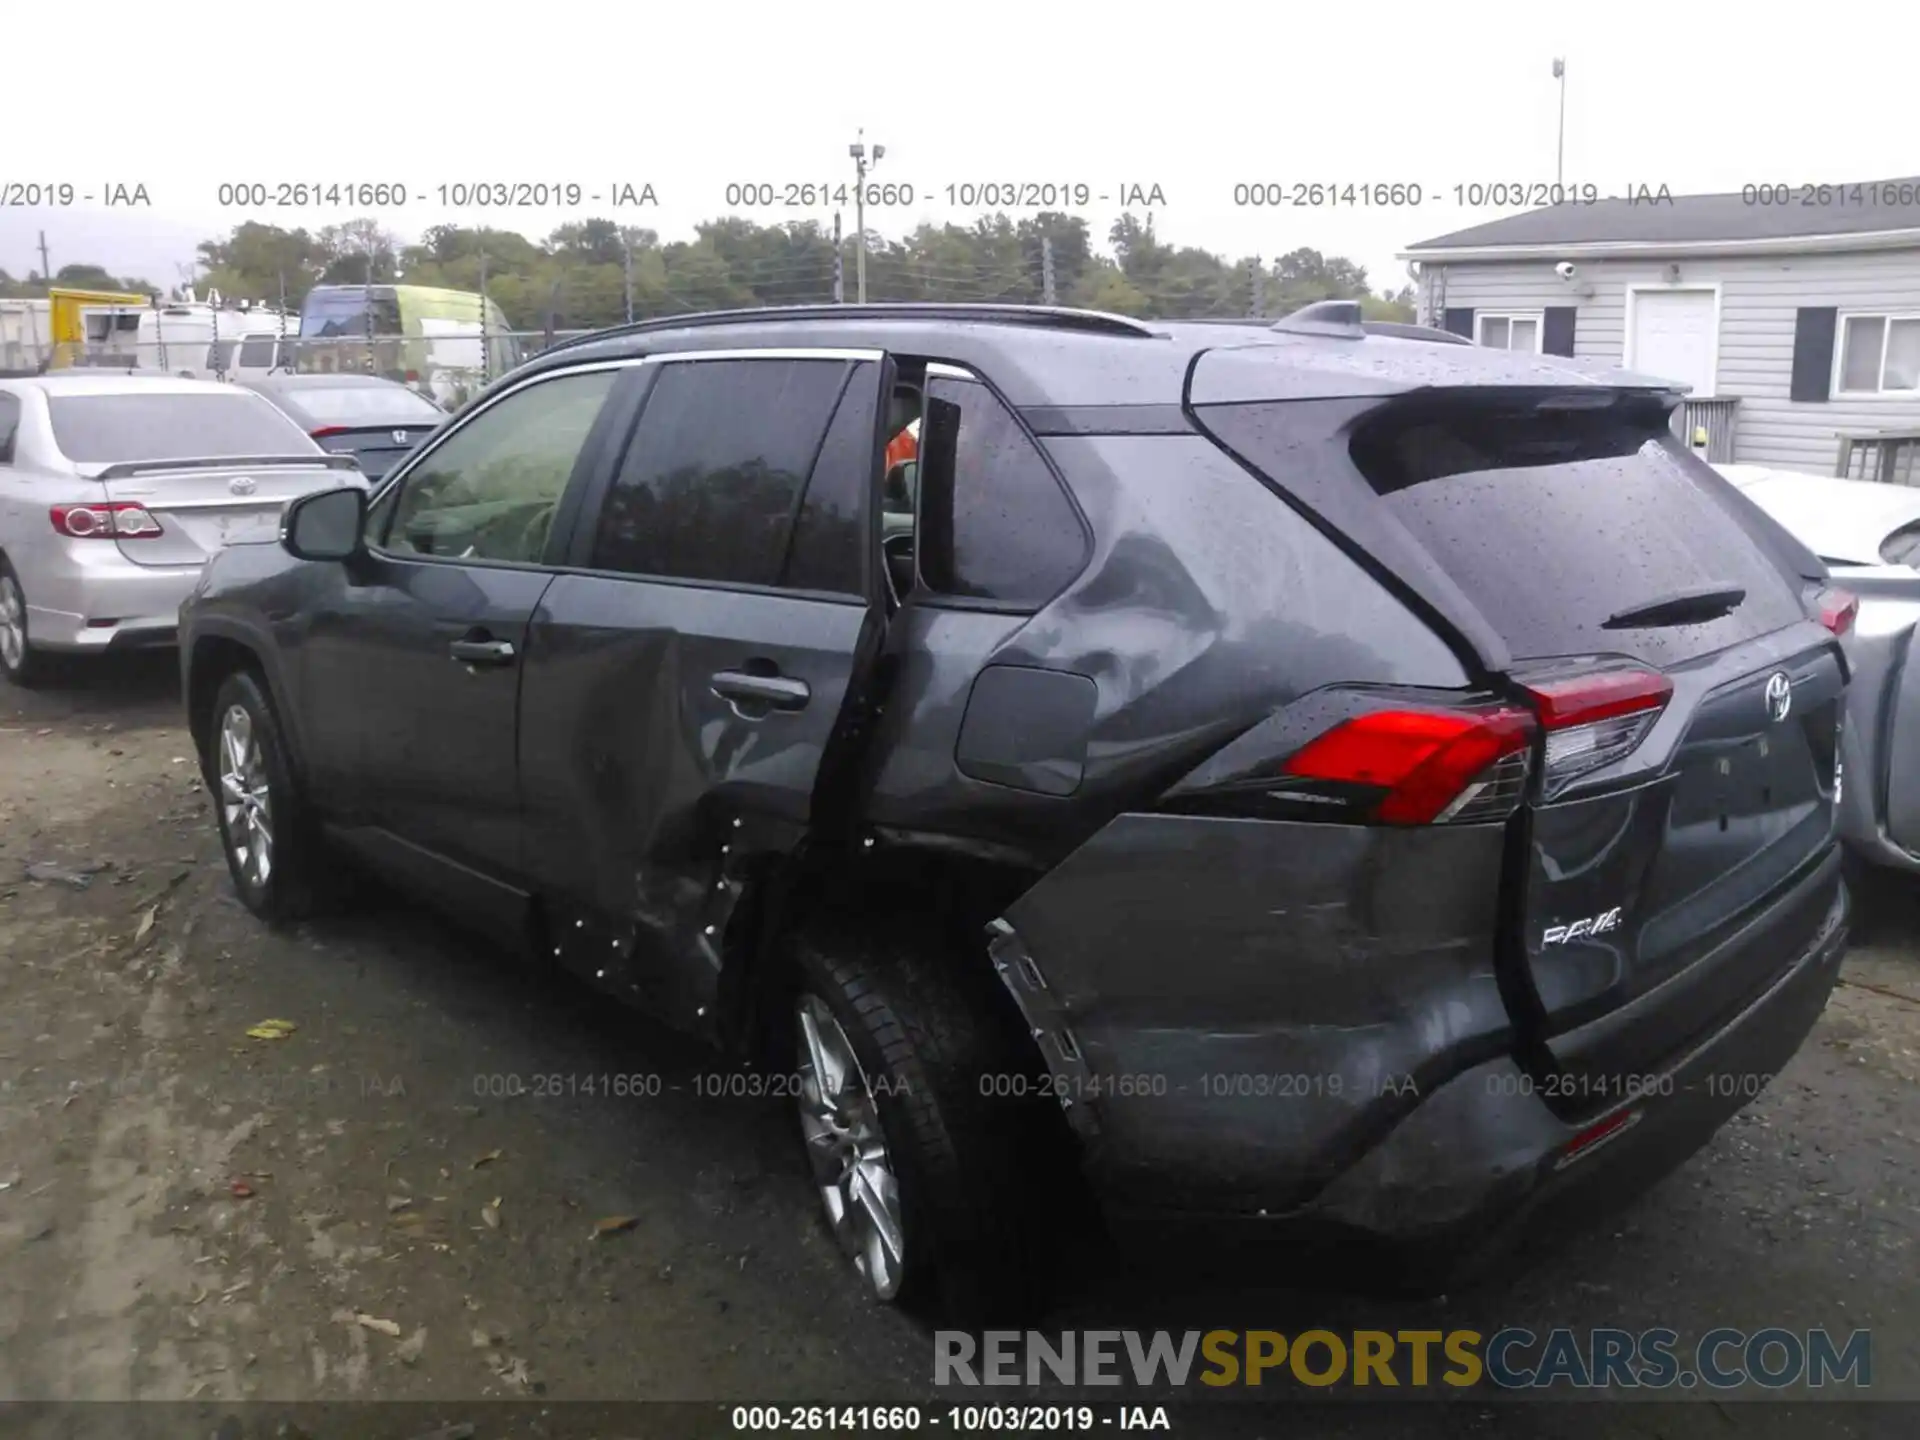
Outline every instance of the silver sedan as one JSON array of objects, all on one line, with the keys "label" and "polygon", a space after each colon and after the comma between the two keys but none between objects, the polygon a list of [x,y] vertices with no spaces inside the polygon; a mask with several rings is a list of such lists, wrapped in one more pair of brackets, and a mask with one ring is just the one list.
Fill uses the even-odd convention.
[{"label": "silver sedan", "polygon": [[1843,738],[1841,816],[1843,835],[1859,858],[1875,864],[1920,871],[1920,665],[1913,654],[1920,621],[1920,488],[1835,478],[1743,465],[1723,465],[1716,468],[1827,563],[1835,584],[1860,602],[1855,621],[1841,639],[1854,672],[1847,700],[1848,721]]},{"label": "silver sedan", "polygon": [[89,371],[0,380],[0,673],[17,684],[31,684],[47,651],[94,652],[174,643],[180,603],[195,586],[206,558],[226,544],[275,540],[285,502],[318,488],[365,483],[351,457],[327,454],[289,418],[257,394],[218,382]]}]

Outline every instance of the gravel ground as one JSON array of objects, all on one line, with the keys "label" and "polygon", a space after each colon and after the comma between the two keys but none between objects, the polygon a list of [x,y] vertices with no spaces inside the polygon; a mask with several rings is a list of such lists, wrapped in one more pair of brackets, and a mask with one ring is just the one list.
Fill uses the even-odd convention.
[{"label": "gravel ground", "polygon": [[[930,1336],[850,1285],[799,1172],[791,1119],[782,1104],[702,1096],[710,1056],[560,980],[531,975],[392,897],[282,935],[267,932],[234,902],[178,713],[170,655],[78,669],[31,695],[0,686],[0,958],[0,1273],[0,1400],[413,1401],[446,1409],[493,1400],[932,1400]],[[1440,1301],[1394,1302],[1298,1293],[1273,1283],[1145,1280],[1118,1256],[1087,1265],[1045,1327],[1177,1329],[1670,1327],[1692,1336],[1718,1325],[1873,1330],[1875,1396],[1920,1400],[1920,1211],[1920,886],[1880,882],[1866,896],[1867,927],[1822,1024],[1786,1074],[1688,1165],[1598,1230],[1573,1236],[1520,1278]],[[1404,1415],[1347,1404],[1307,1434],[1912,1434],[1916,1408],[1700,1401],[1679,1405],[1428,1405]],[[639,1076],[636,1094],[501,1094],[546,1076]],[[1215,1408],[1175,1425],[1184,1433],[1273,1428],[1273,1414]],[[84,874],[85,886],[24,875],[45,862]],[[283,1039],[248,1036],[265,1019],[293,1022]]]}]

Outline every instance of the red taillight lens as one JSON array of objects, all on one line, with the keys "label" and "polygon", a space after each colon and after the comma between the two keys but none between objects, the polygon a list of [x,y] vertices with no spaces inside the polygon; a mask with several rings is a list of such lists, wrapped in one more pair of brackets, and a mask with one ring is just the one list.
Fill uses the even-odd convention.
[{"label": "red taillight lens", "polygon": [[1859,606],[1857,597],[1843,590],[1829,587],[1820,590],[1817,601],[1821,623],[1836,636],[1843,636],[1851,630],[1856,620]]},{"label": "red taillight lens", "polygon": [[1673,694],[1671,681],[1659,672],[1635,668],[1621,668],[1535,681],[1527,685],[1546,733],[1543,786],[1548,797],[1574,778],[1623,758],[1640,744]]},{"label": "red taillight lens", "polygon": [[157,520],[142,506],[129,502],[106,502],[92,505],[59,505],[50,508],[50,518],[56,531],[71,538],[82,539],[128,539],[155,538],[163,533]]},{"label": "red taillight lens", "polygon": [[1385,789],[1372,816],[1378,823],[1416,825],[1459,819],[1496,818],[1510,812],[1518,797],[1518,782],[1523,780],[1534,726],[1525,712],[1505,707],[1480,711],[1396,710],[1374,712],[1345,721],[1296,752],[1284,768],[1292,776]]},{"label": "red taillight lens", "polygon": [[324,426],[310,431],[310,438],[318,439],[342,433],[349,427],[337,426]]},{"label": "red taillight lens", "polygon": [[404,373],[404,381],[408,384],[417,384],[419,380],[419,373],[414,370],[409,370]]}]

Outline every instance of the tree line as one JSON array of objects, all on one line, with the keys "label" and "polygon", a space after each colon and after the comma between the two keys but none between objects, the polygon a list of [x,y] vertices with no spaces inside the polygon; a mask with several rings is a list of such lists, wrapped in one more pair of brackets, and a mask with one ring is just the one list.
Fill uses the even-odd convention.
[{"label": "tree line", "polygon": [[[657,232],[596,219],[561,225],[541,241],[503,229],[437,225],[409,244],[371,218],[311,230],[248,222],[199,245],[194,285],[229,298],[297,305],[314,284],[404,283],[486,291],[516,330],[577,329],[710,309],[833,301],[837,245],[831,231],[814,220],[768,225],[730,216],[696,226],[693,239],[662,242]],[[1412,288],[1375,292],[1362,265],[1303,246],[1273,259],[1224,255],[1160,240],[1149,215],[1122,214],[1106,232],[1110,254],[1098,251],[1086,218],[1050,212],[1016,220],[996,214],[967,225],[928,223],[895,240],[867,233],[866,289],[869,300],[1041,303],[1050,291],[1055,303],[1157,319],[1277,316],[1319,299],[1358,299],[1371,319],[1414,319]],[[77,263],[60,268],[52,284],[177,298],[183,290]],[[843,297],[856,299],[856,239],[848,234],[837,247]],[[0,297],[44,294],[48,282],[34,273],[17,281],[0,269]]]}]

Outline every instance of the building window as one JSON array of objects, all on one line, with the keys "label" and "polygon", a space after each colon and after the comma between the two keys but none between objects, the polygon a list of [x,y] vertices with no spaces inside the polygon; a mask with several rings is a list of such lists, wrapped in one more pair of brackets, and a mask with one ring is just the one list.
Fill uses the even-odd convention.
[{"label": "building window", "polygon": [[1834,392],[1841,395],[1920,394],[1920,314],[1857,314],[1844,317]]},{"label": "building window", "polygon": [[1486,347],[1540,353],[1543,324],[1543,315],[1539,312],[1514,313],[1482,312],[1476,316],[1477,342]]}]

